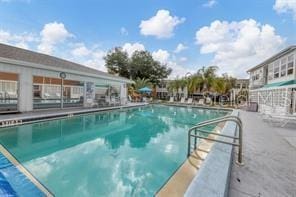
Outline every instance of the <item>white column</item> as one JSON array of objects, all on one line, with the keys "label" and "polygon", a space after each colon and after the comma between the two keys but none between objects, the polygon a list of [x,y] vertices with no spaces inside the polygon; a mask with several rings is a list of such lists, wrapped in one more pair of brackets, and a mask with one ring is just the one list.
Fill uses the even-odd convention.
[{"label": "white column", "polygon": [[30,69],[24,69],[19,75],[19,85],[18,104],[18,110],[21,112],[25,112],[32,111],[33,109],[33,77],[31,72]]},{"label": "white column", "polygon": [[121,84],[120,87],[120,95],[121,105],[126,105],[127,101],[127,86],[124,82],[124,84]]},{"label": "white column", "polygon": [[86,82],[84,82],[84,86],[83,95],[83,106],[86,107],[87,107],[87,103],[86,94]]}]

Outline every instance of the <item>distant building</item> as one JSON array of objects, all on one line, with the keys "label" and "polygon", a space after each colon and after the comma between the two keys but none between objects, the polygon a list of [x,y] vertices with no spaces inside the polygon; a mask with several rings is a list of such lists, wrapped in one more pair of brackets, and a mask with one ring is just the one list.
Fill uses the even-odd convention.
[{"label": "distant building", "polygon": [[159,85],[156,86],[156,95],[158,99],[166,99],[170,97],[170,96],[174,96],[176,99],[180,99],[182,97],[188,98],[188,94],[187,87],[181,88],[177,89],[179,90],[174,90],[170,91],[169,87],[169,83],[173,80],[162,80]]},{"label": "distant building", "polygon": [[250,92],[250,101],[259,103],[259,111],[263,111],[266,110],[266,105],[274,107],[278,111],[289,114],[295,114],[296,112],[296,50],[296,45],[288,47],[276,54],[254,67],[248,70],[250,77],[250,86],[249,84]]},{"label": "distant building", "polygon": [[235,84],[233,88],[232,87],[232,92],[236,97],[240,92],[244,91],[247,91],[249,88],[249,79],[236,79],[235,82]]}]

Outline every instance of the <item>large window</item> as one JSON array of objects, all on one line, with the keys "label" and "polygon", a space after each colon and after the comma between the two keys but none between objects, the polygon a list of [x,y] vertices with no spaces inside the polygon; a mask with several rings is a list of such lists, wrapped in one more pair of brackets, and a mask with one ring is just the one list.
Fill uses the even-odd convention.
[{"label": "large window", "polygon": [[61,108],[61,94],[63,94],[63,107],[74,107],[83,105],[83,100],[84,86],[83,82],[65,79],[63,83],[63,90],[61,93],[61,79],[57,78],[46,77],[40,76],[33,76],[33,109]]},{"label": "large window", "polygon": [[287,71],[287,75],[290,75],[294,73],[294,55],[293,54],[289,56],[288,56]]},{"label": "large window", "polygon": [[279,61],[275,61],[277,62],[274,62],[274,78],[279,78]]},{"label": "large window", "polygon": [[286,58],[282,58],[281,61],[281,77],[282,77],[286,76],[287,66],[287,58],[285,57]]},{"label": "large window", "polygon": [[0,72],[0,112],[15,111],[17,110],[18,96],[18,75],[14,73],[10,73]]},{"label": "large window", "polygon": [[270,65],[269,63],[268,70],[268,80],[272,80],[273,78],[274,73],[273,72],[273,63],[271,63]]}]

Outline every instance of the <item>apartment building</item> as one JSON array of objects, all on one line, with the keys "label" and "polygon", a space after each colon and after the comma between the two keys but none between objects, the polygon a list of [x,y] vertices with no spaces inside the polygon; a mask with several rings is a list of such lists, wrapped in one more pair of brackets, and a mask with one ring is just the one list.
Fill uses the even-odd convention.
[{"label": "apartment building", "polygon": [[263,62],[252,68],[247,71],[250,76],[250,84],[249,86],[250,90],[249,97],[251,102],[257,102],[259,106],[259,111],[264,112],[267,108],[272,107],[276,113],[289,114],[296,114],[296,49],[296,45],[288,47],[274,55],[269,58]]}]

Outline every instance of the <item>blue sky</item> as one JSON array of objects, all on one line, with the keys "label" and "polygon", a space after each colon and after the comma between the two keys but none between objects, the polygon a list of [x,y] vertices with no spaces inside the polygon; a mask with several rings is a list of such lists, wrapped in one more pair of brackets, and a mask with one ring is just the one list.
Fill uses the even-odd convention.
[{"label": "blue sky", "polygon": [[130,0],[122,1],[108,0],[102,1],[88,0],[82,1],[38,0],[0,0],[0,42],[18,46],[72,60],[101,70],[105,70],[103,57],[108,50],[116,46],[122,46],[127,52],[131,53],[135,50],[147,49],[152,53],[154,58],[166,64],[174,70],[171,77],[182,76],[188,72],[196,72],[201,66],[218,65],[221,73],[227,72],[235,77],[246,77],[246,69],[253,66],[286,46],[296,43],[296,0],[251,0],[247,1],[241,0],[234,1],[226,0],[189,0],[183,1],[161,0]]}]

